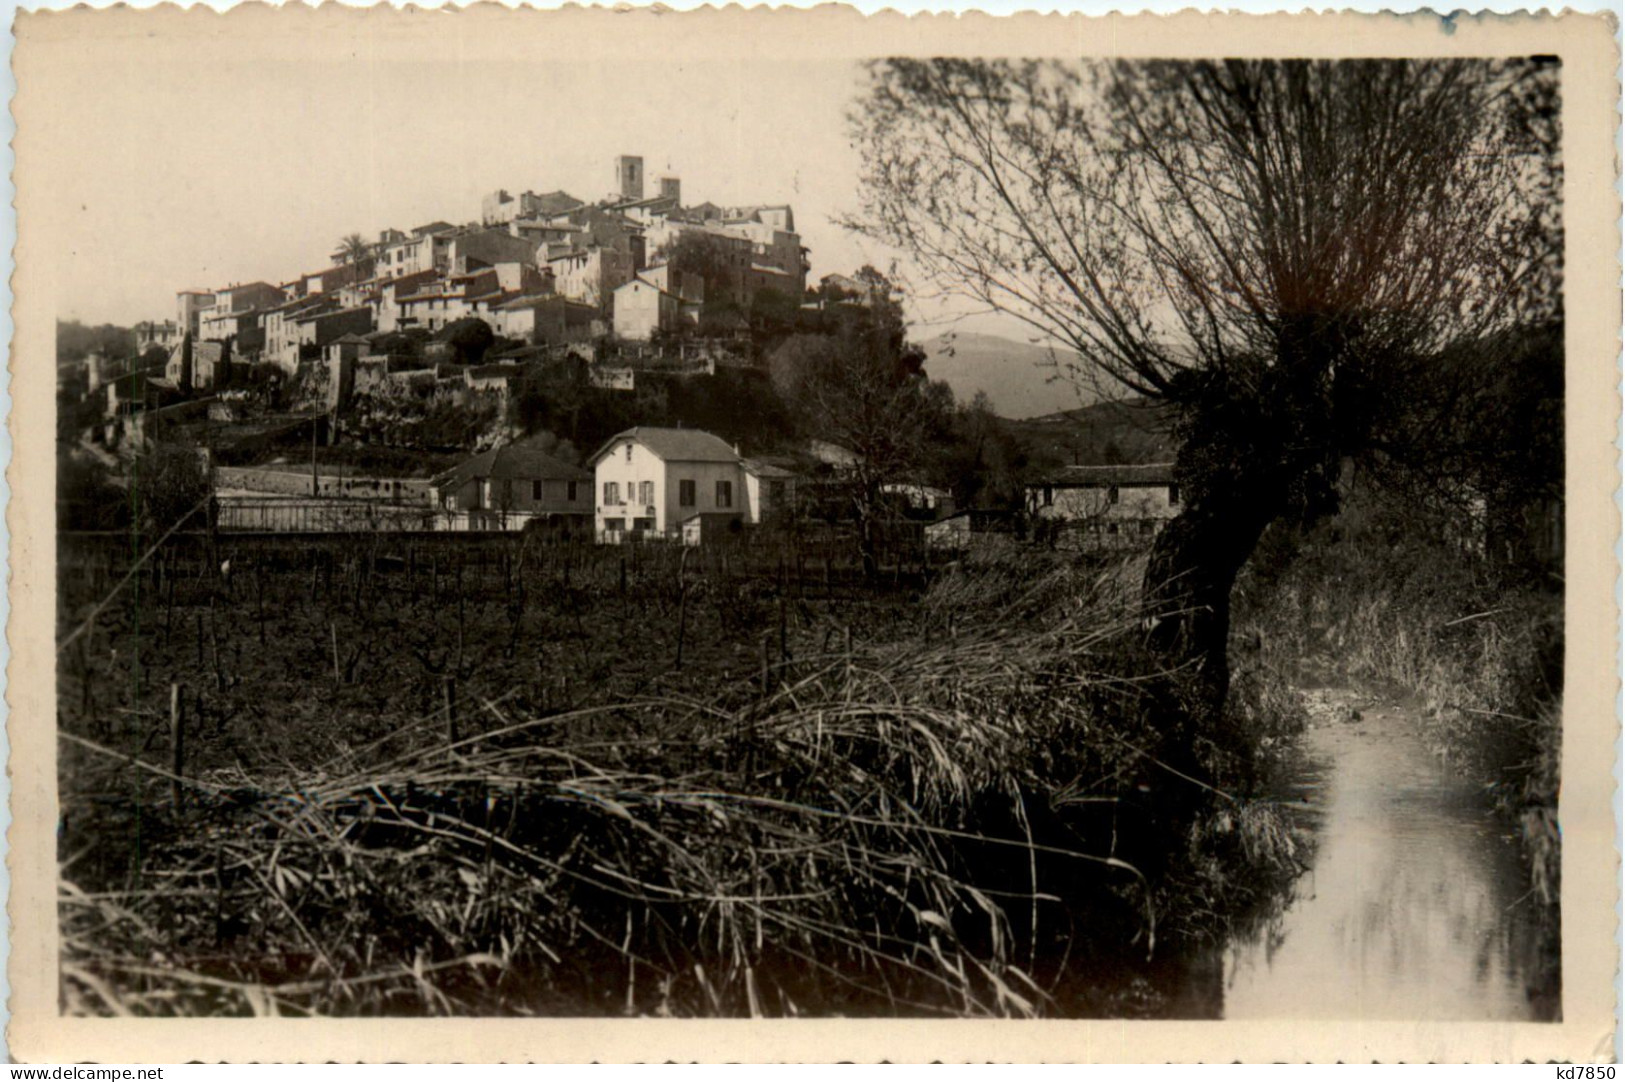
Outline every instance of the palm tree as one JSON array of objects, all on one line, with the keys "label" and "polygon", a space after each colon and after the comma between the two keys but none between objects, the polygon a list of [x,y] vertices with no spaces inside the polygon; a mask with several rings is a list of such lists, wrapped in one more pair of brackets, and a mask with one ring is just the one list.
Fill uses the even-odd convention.
[{"label": "palm tree", "polygon": [[373,255],[373,246],[358,233],[351,233],[341,239],[335,256],[340,262],[358,265],[371,260]]}]

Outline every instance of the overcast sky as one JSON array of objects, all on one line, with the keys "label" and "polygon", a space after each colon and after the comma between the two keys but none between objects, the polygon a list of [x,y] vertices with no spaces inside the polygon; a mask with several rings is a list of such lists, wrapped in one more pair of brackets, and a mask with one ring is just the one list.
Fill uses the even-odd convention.
[{"label": "overcast sky", "polygon": [[122,324],[173,316],[175,291],[257,280],[279,283],[320,268],[343,234],[478,218],[482,193],[562,189],[588,201],[609,194],[615,154],[641,154],[650,180],[667,171],[681,177],[685,203],[791,203],[816,276],[891,257],[834,225],[832,218],[853,207],[857,157],[847,138],[845,113],[862,82],[860,66],[850,62],[769,60],[580,62],[483,56],[456,37],[427,54],[366,37],[319,48],[279,49],[239,38],[213,41],[201,55],[197,41],[89,40],[61,52],[33,80],[35,92],[73,100],[48,138],[26,148],[52,184],[45,193],[51,250],[62,253],[56,286],[61,317]]}]

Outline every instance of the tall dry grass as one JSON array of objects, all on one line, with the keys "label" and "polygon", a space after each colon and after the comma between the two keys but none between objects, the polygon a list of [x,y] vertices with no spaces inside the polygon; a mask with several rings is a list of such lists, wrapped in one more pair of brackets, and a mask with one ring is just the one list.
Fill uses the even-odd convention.
[{"label": "tall dry grass", "polygon": [[[1192,877],[1221,875],[1227,859],[1271,859],[1241,844],[1272,832],[1267,810],[1212,787],[1221,814],[1198,825],[1160,820],[1153,786],[1196,784],[1157,769],[1160,720],[1149,711],[1131,575],[1062,562],[953,568],[922,601],[919,630],[888,641],[841,644],[692,700],[662,697],[534,717],[515,717],[498,701],[453,744],[437,716],[315,768],[271,773],[243,765],[186,779],[183,806],[168,804],[162,768],[66,734],[61,907],[64,1009],[85,1014],[597,1014],[788,1016],[808,1013],[1033,1016],[1056,1011],[1051,991],[1078,959],[1140,959],[1156,951],[1160,929],[1179,926]],[[1222,904],[1211,881],[1201,904]]]}]

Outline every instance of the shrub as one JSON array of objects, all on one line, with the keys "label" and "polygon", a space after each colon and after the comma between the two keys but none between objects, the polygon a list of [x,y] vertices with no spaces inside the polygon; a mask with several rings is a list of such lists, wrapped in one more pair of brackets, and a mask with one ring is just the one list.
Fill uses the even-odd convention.
[{"label": "shrub", "polygon": [[176,444],[154,443],[131,464],[129,471],[130,500],[134,506],[138,524],[148,533],[161,534],[191,515],[199,515],[191,524],[200,527],[204,522],[201,512],[211,490],[199,449]]}]

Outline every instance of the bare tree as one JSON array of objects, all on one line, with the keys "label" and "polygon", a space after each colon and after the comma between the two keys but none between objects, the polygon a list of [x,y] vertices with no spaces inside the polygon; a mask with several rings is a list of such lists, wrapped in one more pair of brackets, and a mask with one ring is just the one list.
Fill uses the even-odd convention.
[{"label": "bare tree", "polygon": [[857,528],[860,554],[866,575],[877,571],[878,533],[885,515],[883,484],[917,479],[927,464],[932,436],[950,423],[955,403],[946,385],[931,383],[923,373],[924,352],[906,342],[899,307],[889,300],[848,314],[832,335],[794,335],[777,347],[768,364],[779,393],[793,406],[807,435],[824,440],[846,452],[848,462],[839,471]]},{"label": "bare tree", "polygon": [[1555,151],[1555,131],[1545,154],[1517,117],[1520,101],[1553,120],[1556,72],[1533,62],[1446,61],[1024,62],[958,60],[876,62],[851,122],[864,156],[860,210],[850,226],[910,254],[930,284],[1013,316],[1078,353],[1077,375],[1176,406],[1184,511],[1158,536],[1146,573],[1155,647],[1199,675],[1192,720],[1212,727],[1229,684],[1225,648],[1231,585],[1268,524],[1288,512],[1322,513],[1336,505],[1333,485],[1342,457],[1363,451],[1384,396],[1445,346],[1554,309],[1553,194],[1539,191]]}]

